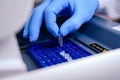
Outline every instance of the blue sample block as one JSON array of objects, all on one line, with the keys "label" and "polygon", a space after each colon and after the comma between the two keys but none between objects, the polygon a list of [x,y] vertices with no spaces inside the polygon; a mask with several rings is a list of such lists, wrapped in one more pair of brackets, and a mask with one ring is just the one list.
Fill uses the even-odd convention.
[{"label": "blue sample block", "polygon": [[34,62],[39,66],[37,67],[44,67],[53,65],[58,64],[64,62],[70,61],[76,59],[84,57],[91,55],[91,53],[90,53],[83,48],[77,45],[71,41],[67,39],[64,39],[63,43],[64,42],[63,48],[62,46],[61,48],[57,40],[50,41],[36,44],[32,45],[28,47],[29,54],[32,58]]}]

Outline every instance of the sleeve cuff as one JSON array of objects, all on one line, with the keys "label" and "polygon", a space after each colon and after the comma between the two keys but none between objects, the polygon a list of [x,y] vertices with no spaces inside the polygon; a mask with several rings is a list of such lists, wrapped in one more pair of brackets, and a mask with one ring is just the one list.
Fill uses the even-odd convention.
[{"label": "sleeve cuff", "polygon": [[110,2],[110,0],[98,0],[99,2],[99,6],[96,12],[99,12],[103,10],[104,8],[105,10],[106,5],[107,7]]}]

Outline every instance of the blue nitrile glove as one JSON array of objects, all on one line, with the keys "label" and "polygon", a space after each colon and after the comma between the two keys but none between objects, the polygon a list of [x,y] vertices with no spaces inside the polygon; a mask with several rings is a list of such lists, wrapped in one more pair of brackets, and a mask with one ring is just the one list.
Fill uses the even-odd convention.
[{"label": "blue nitrile glove", "polygon": [[26,37],[30,36],[30,40],[31,42],[36,41],[39,35],[39,32],[42,20],[43,12],[44,10],[44,16],[46,24],[47,29],[53,34],[53,36],[57,37],[59,32],[59,29],[57,24],[56,23],[56,16],[60,13],[62,13],[62,15],[67,15],[66,12],[70,14],[71,17],[61,25],[60,30],[60,34],[61,32],[62,36],[65,36],[70,33],[78,29],[81,25],[89,20],[90,20],[90,19],[93,15],[98,6],[98,0],[53,0],[46,2],[45,6],[44,4],[39,6],[33,11],[33,16],[32,14],[31,18],[26,25],[26,27],[25,27],[23,36]]},{"label": "blue nitrile glove", "polygon": [[52,0],[44,0],[44,2],[34,9],[30,18],[26,24],[25,23],[25,27],[23,33],[23,37],[31,39],[30,40],[30,42],[33,42],[37,40],[39,35],[42,22],[43,18],[43,14],[44,10],[48,5],[51,1]]},{"label": "blue nitrile glove", "polygon": [[[59,30],[58,25],[56,23],[56,17],[62,10],[67,12],[72,15],[71,16],[71,17],[62,24],[60,28],[60,32],[62,36],[65,36],[70,33],[80,28],[81,25],[89,20],[90,20],[98,6],[98,0],[53,0],[47,7],[45,10],[44,14],[45,18],[46,26],[47,28],[55,37],[58,36]],[[68,14],[64,14],[62,15],[66,15]],[[64,13],[63,11],[62,13]]]}]

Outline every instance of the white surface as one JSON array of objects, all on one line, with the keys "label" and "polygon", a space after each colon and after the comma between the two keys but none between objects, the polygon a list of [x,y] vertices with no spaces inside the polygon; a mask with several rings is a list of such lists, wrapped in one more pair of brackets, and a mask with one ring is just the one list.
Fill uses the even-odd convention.
[{"label": "white surface", "polygon": [[112,29],[119,31],[120,31],[120,25],[118,26],[112,27]]},{"label": "white surface", "polygon": [[22,72],[25,72],[26,71],[26,67],[23,61],[22,60],[19,50],[17,43],[15,33],[16,35],[16,32],[22,28],[25,22],[28,18],[32,9],[34,0],[0,0],[0,78],[18,74]]},{"label": "white surface", "polygon": [[13,35],[14,36],[9,36],[9,37],[2,41],[0,41],[0,79],[2,77],[6,77],[17,74],[23,72],[27,71],[26,70],[26,67],[23,61],[22,60],[19,50],[16,39],[17,38]]},{"label": "white surface", "polygon": [[21,75],[10,77],[2,80],[120,80],[120,75],[119,77],[120,73],[120,49],[118,49],[116,50],[110,51],[106,53],[103,53],[95,55],[88,57],[73,61],[66,63],[61,64],[54,66],[42,69],[40,69],[33,71],[25,73]]},{"label": "white surface", "polygon": [[16,33],[16,32],[22,28],[25,22],[26,20],[27,22],[28,17],[30,14],[31,10],[33,6],[33,0],[6,0],[8,1],[4,0],[0,0],[0,40],[5,38],[11,35]]}]

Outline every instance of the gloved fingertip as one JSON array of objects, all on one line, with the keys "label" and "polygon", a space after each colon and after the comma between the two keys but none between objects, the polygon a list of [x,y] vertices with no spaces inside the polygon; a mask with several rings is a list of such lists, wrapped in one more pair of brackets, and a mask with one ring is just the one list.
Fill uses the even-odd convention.
[{"label": "gloved fingertip", "polygon": [[52,33],[52,34],[54,37],[58,37],[58,34],[56,33]]},{"label": "gloved fingertip", "polygon": [[63,37],[67,35],[69,33],[67,29],[63,28],[65,29],[60,29],[60,32]]},{"label": "gloved fingertip", "polygon": [[38,39],[36,39],[32,37],[29,38],[30,42],[34,42]]},{"label": "gloved fingertip", "polygon": [[25,38],[29,37],[28,36],[26,31],[23,32],[23,37]]}]

